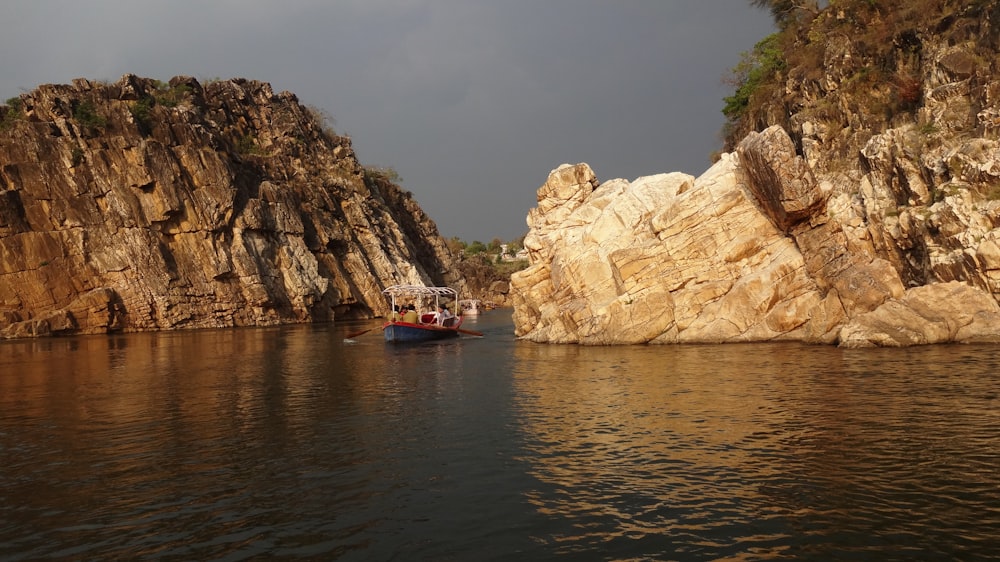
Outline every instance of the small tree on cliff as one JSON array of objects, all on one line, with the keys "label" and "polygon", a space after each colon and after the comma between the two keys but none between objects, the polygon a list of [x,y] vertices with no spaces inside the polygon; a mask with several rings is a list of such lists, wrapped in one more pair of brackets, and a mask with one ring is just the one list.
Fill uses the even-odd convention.
[{"label": "small tree on cliff", "polygon": [[734,94],[724,98],[725,106],[722,111],[730,121],[737,121],[743,114],[755,93],[765,84],[772,80],[773,76],[785,67],[783,51],[781,47],[779,33],[768,36],[756,44],[752,51],[743,53],[739,64],[732,69],[730,77],[725,81],[736,89]]}]

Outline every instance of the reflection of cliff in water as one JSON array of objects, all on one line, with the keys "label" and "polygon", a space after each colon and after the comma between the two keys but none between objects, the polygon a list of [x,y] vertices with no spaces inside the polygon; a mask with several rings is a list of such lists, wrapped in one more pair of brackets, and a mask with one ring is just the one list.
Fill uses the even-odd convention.
[{"label": "reflection of cliff in water", "polygon": [[[656,535],[677,535],[679,544],[754,545],[760,554],[777,554],[767,545],[788,544],[789,535],[865,532],[885,523],[872,518],[877,513],[894,523],[892,532],[926,534],[925,522],[913,522],[908,494],[934,495],[936,486],[965,498],[974,489],[979,510],[997,502],[991,463],[980,452],[997,438],[969,432],[966,428],[980,426],[982,415],[1000,416],[988,409],[997,396],[983,376],[988,348],[935,346],[901,353],[897,350],[850,351],[793,344],[608,348],[528,344],[516,346],[515,392],[526,448],[523,459],[539,483],[529,498],[540,512],[562,522],[565,547],[570,551],[597,536],[622,536],[639,540]],[[959,517],[940,525],[952,529],[975,520],[974,508],[957,510],[945,496],[940,507]],[[971,424],[967,416],[980,416],[980,421]],[[928,480],[928,469],[939,472]]]},{"label": "reflection of cliff in water", "polygon": [[324,386],[324,373],[318,352],[319,342],[306,337],[287,337],[292,331],[304,332],[304,327],[282,329],[216,330],[9,342],[4,345],[7,363],[0,378],[0,394],[27,419],[48,419],[66,428],[67,442],[61,445],[96,459],[128,457],[119,448],[139,445],[103,437],[111,430],[133,427],[136,434],[150,432],[162,440],[163,463],[152,462],[148,457],[135,460],[148,467],[170,465],[171,445],[190,447],[190,440],[211,440],[228,433],[246,440],[246,447],[254,447],[276,434],[283,435],[280,444],[309,439],[309,421],[318,415],[315,393]]}]

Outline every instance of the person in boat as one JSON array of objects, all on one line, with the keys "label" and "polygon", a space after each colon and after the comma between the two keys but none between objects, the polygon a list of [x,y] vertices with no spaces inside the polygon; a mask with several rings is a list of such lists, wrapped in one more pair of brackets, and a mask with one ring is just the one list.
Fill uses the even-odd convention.
[{"label": "person in boat", "polygon": [[448,324],[447,320],[455,316],[448,310],[447,306],[441,305],[438,309],[436,313],[435,322],[439,325],[444,326]]},{"label": "person in boat", "polygon": [[412,323],[414,324],[419,323],[419,318],[414,305],[412,303],[407,306],[406,311],[403,315],[402,320],[403,322]]},{"label": "person in boat", "polygon": [[391,317],[391,321],[395,322],[400,321],[402,316],[400,312],[400,305],[393,304],[393,307]]}]

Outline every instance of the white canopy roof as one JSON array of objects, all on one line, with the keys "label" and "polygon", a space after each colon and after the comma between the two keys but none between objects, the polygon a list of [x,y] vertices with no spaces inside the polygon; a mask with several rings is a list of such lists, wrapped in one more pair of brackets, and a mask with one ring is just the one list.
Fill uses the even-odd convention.
[{"label": "white canopy roof", "polygon": [[430,287],[411,285],[394,285],[382,290],[384,294],[394,297],[404,296],[419,297],[430,296],[439,297],[443,296],[457,298],[458,292],[448,287]]}]

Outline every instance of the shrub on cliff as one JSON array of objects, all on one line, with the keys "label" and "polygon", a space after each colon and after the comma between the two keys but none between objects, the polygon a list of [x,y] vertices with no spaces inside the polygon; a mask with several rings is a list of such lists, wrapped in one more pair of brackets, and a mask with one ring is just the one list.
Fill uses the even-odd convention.
[{"label": "shrub on cliff", "polygon": [[107,120],[99,114],[94,103],[89,100],[84,100],[75,105],[73,109],[73,117],[81,126],[86,128],[101,129],[107,125]]},{"label": "shrub on cliff", "polygon": [[130,105],[129,110],[136,122],[140,130],[144,134],[149,134],[153,127],[152,112],[152,108],[155,101],[152,97],[146,96]]},{"label": "shrub on cliff", "polygon": [[22,100],[18,97],[13,97],[5,101],[5,106],[0,106],[0,131],[10,129],[16,121],[24,117]]},{"label": "shrub on cliff", "polygon": [[733,95],[724,98],[725,106],[722,111],[724,115],[732,121],[738,120],[746,110],[754,96],[758,94],[764,84],[770,84],[773,78],[785,68],[784,54],[781,48],[780,35],[775,33],[758,42],[752,51],[743,53],[740,63],[732,70],[732,74],[728,81],[736,90]]},{"label": "shrub on cliff", "polygon": [[856,131],[859,125],[870,132],[878,132],[902,121],[912,121],[923,104],[921,67],[926,39],[936,35],[953,45],[965,45],[973,71],[992,75],[997,66],[996,51],[1000,45],[1000,1],[988,0],[829,0],[821,9],[813,0],[751,0],[751,4],[770,10],[780,31],[762,40],[732,71],[727,81],[735,91],[725,99],[724,150],[729,151],[750,132],[778,124],[792,132],[792,116],[805,113],[835,127],[851,122]]}]

